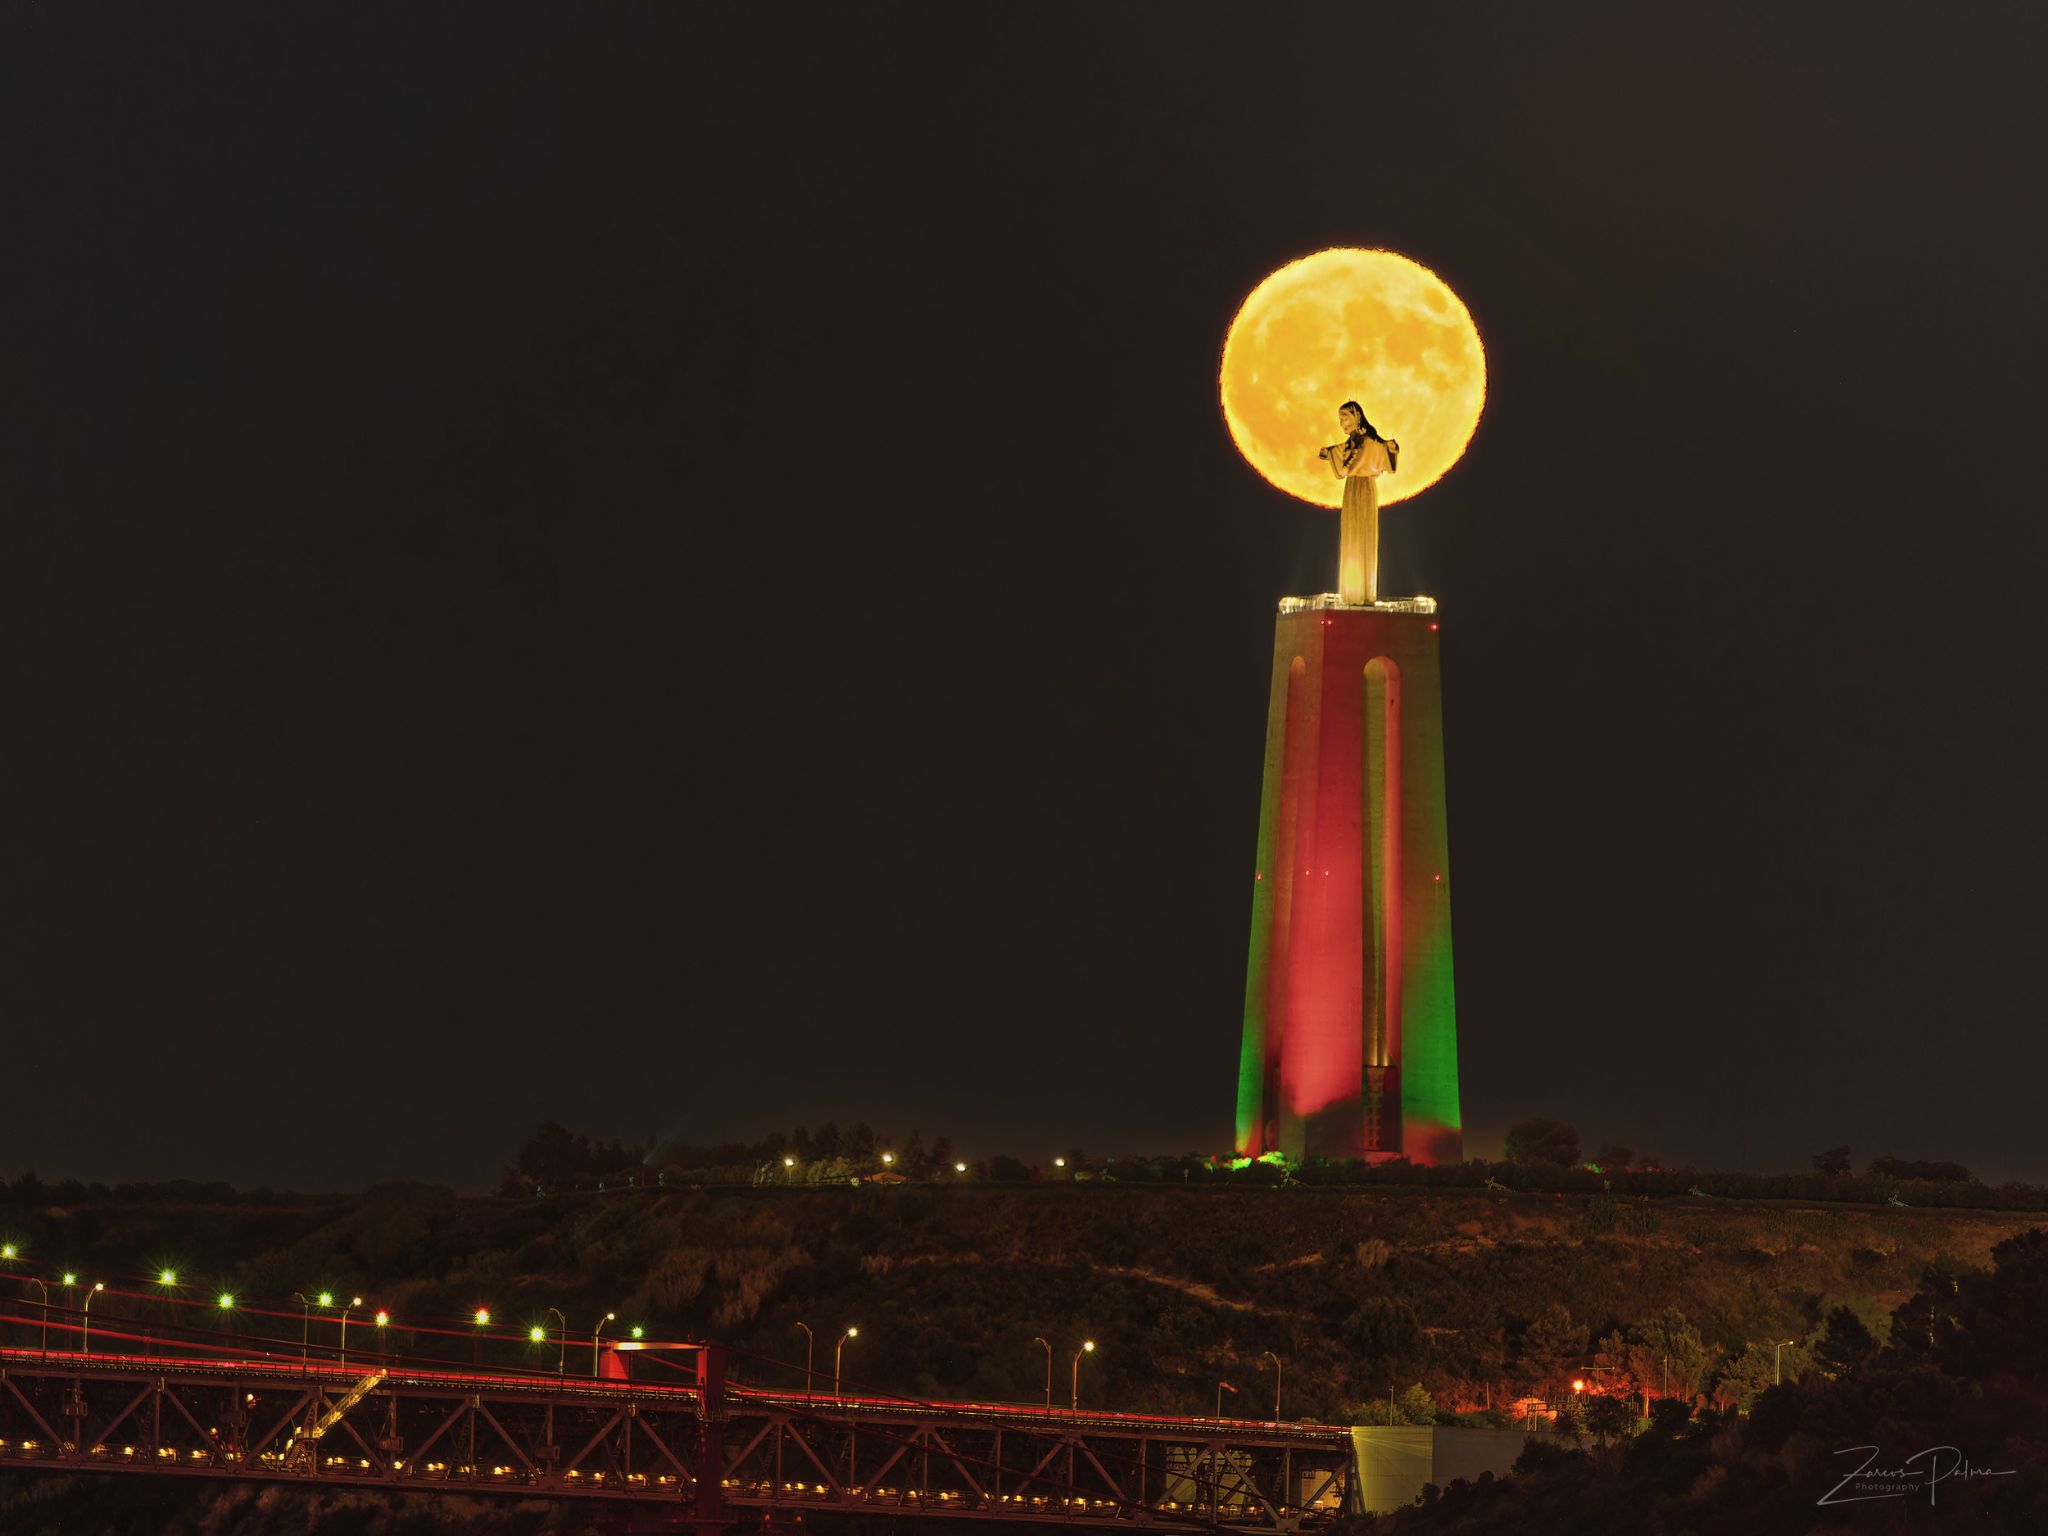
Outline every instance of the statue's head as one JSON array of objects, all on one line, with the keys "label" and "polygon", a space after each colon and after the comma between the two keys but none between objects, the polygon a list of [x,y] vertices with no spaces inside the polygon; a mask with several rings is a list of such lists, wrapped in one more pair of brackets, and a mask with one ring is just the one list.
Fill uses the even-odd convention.
[{"label": "statue's head", "polygon": [[1370,436],[1377,435],[1356,401],[1346,401],[1339,409],[1340,428],[1347,434],[1364,433]]}]

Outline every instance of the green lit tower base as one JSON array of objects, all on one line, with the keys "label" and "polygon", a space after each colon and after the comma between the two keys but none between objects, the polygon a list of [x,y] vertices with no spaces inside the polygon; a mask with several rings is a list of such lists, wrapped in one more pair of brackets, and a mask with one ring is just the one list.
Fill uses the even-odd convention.
[{"label": "green lit tower base", "polygon": [[1276,626],[1237,1108],[1236,1144],[1239,1154],[1455,1163],[1463,1159],[1458,1080],[1437,622],[1430,598],[1352,604],[1332,595],[1283,600]]}]

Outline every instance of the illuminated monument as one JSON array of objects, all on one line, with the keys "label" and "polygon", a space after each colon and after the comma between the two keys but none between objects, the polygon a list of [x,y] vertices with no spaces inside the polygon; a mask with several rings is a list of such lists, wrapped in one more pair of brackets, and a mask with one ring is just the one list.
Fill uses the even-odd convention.
[{"label": "illuminated monument", "polygon": [[[1224,414],[1237,445],[1268,480],[1302,499],[1343,507],[1339,592],[1282,600],[1276,625],[1237,1097],[1236,1148],[1244,1156],[1462,1160],[1436,606],[1430,598],[1380,599],[1376,586],[1378,505],[1411,497],[1449,469],[1473,434],[1484,396],[1484,357],[1468,312],[1432,272],[1388,251],[1321,251],[1273,274],[1248,296],[1228,334],[1221,375]],[[1400,448],[1381,495],[1317,451],[1338,434],[1337,405],[1357,399]]]}]

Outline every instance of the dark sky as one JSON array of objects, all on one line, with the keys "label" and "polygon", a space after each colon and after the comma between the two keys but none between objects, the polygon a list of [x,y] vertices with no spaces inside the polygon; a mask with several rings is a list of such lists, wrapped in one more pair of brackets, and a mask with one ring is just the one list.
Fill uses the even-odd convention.
[{"label": "dark sky", "polygon": [[292,5],[11,6],[0,24],[0,1029],[0,1170],[349,1185],[399,1173],[480,1182],[542,1117],[610,1133],[716,1137],[829,1118],[950,1133],[971,1151],[1218,1149],[1229,1137],[1274,600],[1332,584],[1335,520],[1265,486],[1229,443],[1214,396],[1218,348],[1239,298],[1273,267],[1328,244],[1390,245],[1434,266],[1468,301],[1490,349],[1488,412],[1461,466],[1386,518],[1384,590],[1433,592],[1442,608],[1461,1051],[1470,1150],[1533,1111],[1680,1161],[1777,1169],[1836,1142],[2038,1179],[2047,754],[2042,717],[2043,11],[2031,6],[1335,6],[1019,4]]}]

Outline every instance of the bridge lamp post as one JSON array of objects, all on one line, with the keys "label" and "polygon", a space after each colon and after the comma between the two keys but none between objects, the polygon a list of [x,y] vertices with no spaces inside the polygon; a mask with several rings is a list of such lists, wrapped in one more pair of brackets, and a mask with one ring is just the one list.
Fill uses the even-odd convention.
[{"label": "bridge lamp post", "polygon": [[68,1316],[75,1308],[75,1290],[79,1278],[76,1272],[66,1271],[61,1275],[61,1283],[65,1290],[65,1298],[64,1309]]},{"label": "bridge lamp post", "polygon": [[1041,1337],[1034,1337],[1033,1342],[1043,1347],[1046,1354],[1045,1409],[1050,1413],[1053,1375],[1053,1349],[1049,1342]]},{"label": "bridge lamp post", "polygon": [[600,1375],[599,1342],[605,1324],[616,1320],[616,1313],[609,1310],[593,1329],[593,1379]]},{"label": "bridge lamp post", "polygon": [[1222,1419],[1222,1403],[1223,1395],[1227,1390],[1232,1396],[1240,1395],[1238,1389],[1232,1384],[1224,1380],[1219,1380],[1216,1398],[1215,1420],[1220,1423]]},{"label": "bridge lamp post", "polygon": [[488,1307],[480,1307],[475,1312],[473,1320],[476,1331],[473,1338],[473,1365],[480,1365],[480,1354],[483,1331],[490,1325],[491,1315]]},{"label": "bridge lamp post", "polygon": [[785,1172],[785,1184],[793,1183],[793,1171],[796,1165],[796,1159],[792,1156],[786,1156],[782,1159]]},{"label": "bridge lamp post", "polygon": [[379,1309],[373,1316],[373,1325],[378,1331],[378,1349],[380,1354],[387,1353],[387,1336],[385,1332],[388,1328],[390,1320],[390,1316],[387,1310]]},{"label": "bridge lamp post", "polygon": [[558,1358],[558,1378],[566,1375],[567,1324],[565,1315],[557,1308],[551,1307],[546,1310],[556,1317],[559,1325],[560,1343]]},{"label": "bridge lamp post", "polygon": [[356,1294],[342,1311],[340,1321],[340,1346],[338,1363],[345,1367],[346,1363],[346,1339],[349,1316],[353,1309],[363,1306],[363,1298]]},{"label": "bridge lamp post", "polygon": [[1782,1384],[1782,1349],[1785,1345],[1797,1343],[1793,1338],[1774,1342],[1774,1385]]},{"label": "bridge lamp post", "polygon": [[1080,1363],[1084,1355],[1093,1353],[1096,1348],[1095,1342],[1087,1339],[1073,1357],[1072,1378],[1072,1411],[1078,1415],[1078,1375]]},{"label": "bridge lamp post", "polygon": [[1274,1421],[1277,1425],[1281,1420],[1281,1392],[1283,1376],[1283,1367],[1280,1358],[1271,1350],[1262,1353],[1262,1358],[1270,1360],[1274,1363],[1276,1371],[1274,1410]]},{"label": "bridge lamp post", "polygon": [[105,1292],[104,1282],[95,1282],[86,1294],[82,1310],[82,1328],[80,1354],[89,1354],[89,1338],[90,1308],[95,1295]]},{"label": "bridge lamp post", "polygon": [[793,1329],[802,1331],[806,1338],[806,1363],[804,1375],[805,1395],[807,1401],[811,1400],[814,1381],[813,1369],[814,1339],[812,1329],[805,1322],[797,1321]]},{"label": "bridge lamp post", "polygon": [[293,1292],[294,1298],[300,1301],[302,1306],[302,1367],[309,1362],[310,1334],[310,1310],[316,1305],[324,1309],[330,1307],[333,1299],[331,1293],[323,1291],[314,1298],[309,1298],[302,1293]]},{"label": "bridge lamp post", "polygon": [[22,1279],[29,1283],[37,1284],[41,1293],[41,1357],[47,1359],[48,1354],[48,1319],[49,1301],[47,1284],[38,1277],[26,1276]]},{"label": "bridge lamp post", "polygon": [[841,1365],[845,1343],[850,1339],[858,1337],[860,1329],[856,1326],[850,1326],[841,1336],[835,1348],[834,1397],[836,1401],[841,1401]]}]

